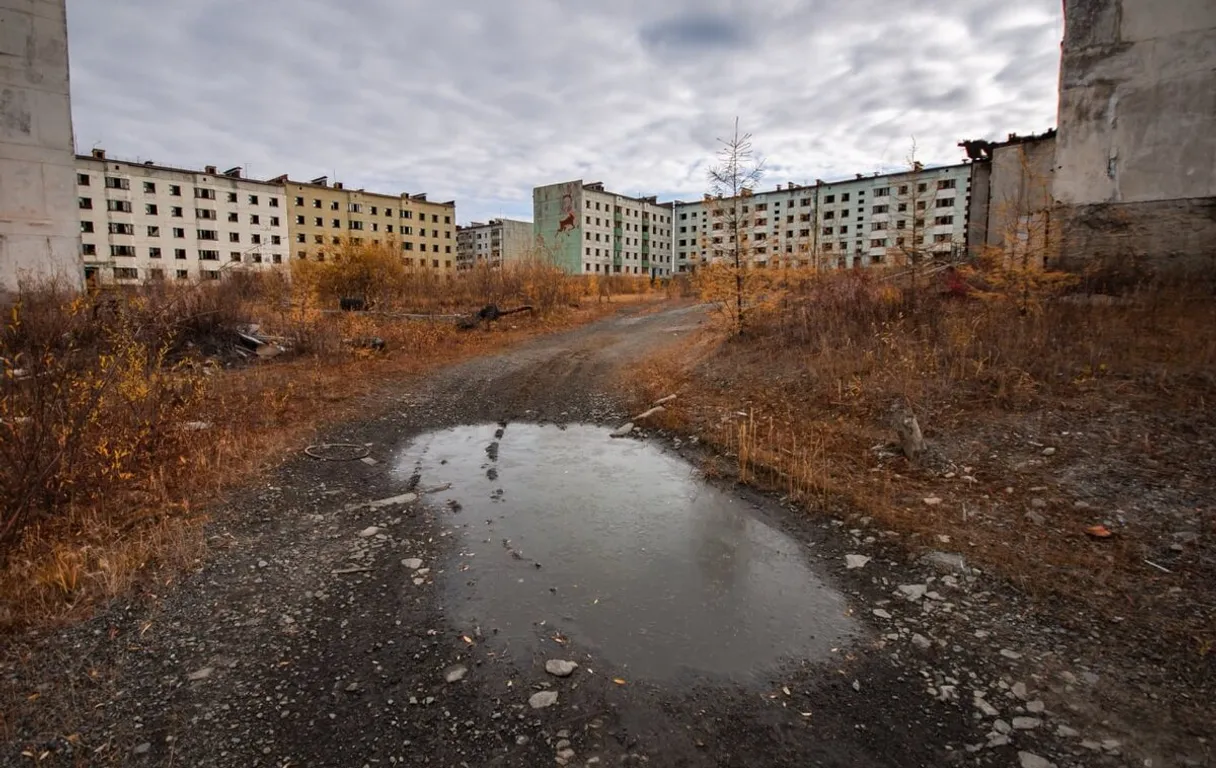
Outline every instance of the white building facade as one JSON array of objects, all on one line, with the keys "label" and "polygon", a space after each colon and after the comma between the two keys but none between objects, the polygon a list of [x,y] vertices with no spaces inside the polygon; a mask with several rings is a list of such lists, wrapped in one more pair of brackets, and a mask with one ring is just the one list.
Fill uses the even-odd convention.
[{"label": "white building facade", "polygon": [[103,150],[95,150],[91,156],[76,156],[76,186],[82,261],[86,280],[99,283],[136,284],[151,280],[216,280],[227,271],[243,269],[267,269],[286,263],[289,250],[288,223],[285,189],[281,184],[241,178],[239,167],[217,174],[214,166],[198,171],[109,159]]},{"label": "white building facade", "polygon": [[75,289],[81,285],[78,226],[74,205],[74,169],[65,0],[0,0],[0,209],[0,296],[17,289],[20,280],[57,280]]},{"label": "white building facade", "polygon": [[[776,189],[748,194],[739,201],[743,253],[756,266],[810,267],[824,269],[898,265],[912,251],[943,257],[965,254],[970,193],[970,165],[962,164],[831,182],[818,182],[813,186],[779,185]],[[733,256],[730,215],[722,215],[723,204],[713,199],[675,204],[674,272],[694,272],[697,266]]]},{"label": "white building facade", "polygon": [[506,263],[522,260],[533,250],[533,222],[498,218],[485,222],[473,222],[457,229],[457,270],[470,270],[483,263],[496,268]]},{"label": "white building facade", "polygon": [[606,191],[602,182],[584,183],[580,180],[534,188],[534,233],[538,250],[570,274],[618,274],[658,278],[671,274],[671,251],[674,203],[659,203],[655,197],[635,198]]}]

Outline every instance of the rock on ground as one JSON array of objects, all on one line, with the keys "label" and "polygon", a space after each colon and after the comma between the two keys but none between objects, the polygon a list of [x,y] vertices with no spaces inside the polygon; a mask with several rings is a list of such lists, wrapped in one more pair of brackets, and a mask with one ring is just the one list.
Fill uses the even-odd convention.
[{"label": "rock on ground", "polygon": [[572,674],[578,666],[576,662],[564,660],[551,659],[546,661],[545,668],[549,674],[559,677],[566,677]]},{"label": "rock on ground", "polygon": [[855,554],[848,554],[845,556],[846,562],[846,569],[852,569],[861,568],[871,561],[872,558],[868,556]]},{"label": "rock on ground", "polygon": [[529,699],[529,705],[534,709],[542,709],[551,706],[557,702],[558,698],[558,691],[545,690],[547,691],[540,691],[532,695]]},{"label": "rock on ground", "polygon": [[1055,764],[1033,753],[1023,751],[1018,753],[1019,762],[1020,768],[1056,768]]}]

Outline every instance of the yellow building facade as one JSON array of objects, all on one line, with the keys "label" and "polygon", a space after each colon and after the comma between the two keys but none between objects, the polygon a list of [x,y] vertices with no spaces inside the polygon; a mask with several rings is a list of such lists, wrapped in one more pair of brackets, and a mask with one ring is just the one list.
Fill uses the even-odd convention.
[{"label": "yellow building facade", "polygon": [[322,178],[307,182],[296,182],[282,177],[275,180],[285,185],[291,255],[293,259],[323,260],[345,240],[355,244],[392,244],[399,249],[406,267],[455,275],[457,261],[456,214],[454,201],[440,203],[428,201],[425,194],[393,196],[346,188],[340,183],[329,184]]}]

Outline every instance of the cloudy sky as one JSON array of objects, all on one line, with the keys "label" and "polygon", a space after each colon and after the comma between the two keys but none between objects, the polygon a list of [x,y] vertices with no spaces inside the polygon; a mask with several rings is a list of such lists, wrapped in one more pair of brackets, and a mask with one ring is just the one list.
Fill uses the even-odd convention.
[{"label": "cloudy sky", "polygon": [[500,215],[531,219],[531,187],[575,178],[604,181],[613,192],[691,198],[703,193],[718,138],[729,133],[736,114],[768,164],[764,187],[894,169],[904,163],[915,136],[918,158],[931,165],[959,161],[958,139],[1038,132],[1054,126],[1061,18],[1061,0],[613,0],[599,3],[554,0],[68,0],[74,128],[79,152],[102,146],[113,156],[191,167],[245,165],[250,176],[307,179],[322,175],[382,193],[426,192],[435,200],[455,199],[460,222]]}]

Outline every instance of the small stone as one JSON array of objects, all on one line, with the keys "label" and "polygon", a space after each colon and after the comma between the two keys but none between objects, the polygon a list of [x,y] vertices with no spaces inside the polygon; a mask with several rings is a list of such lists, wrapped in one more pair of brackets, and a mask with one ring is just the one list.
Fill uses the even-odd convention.
[{"label": "small stone", "polygon": [[568,748],[561,749],[557,751],[556,756],[567,761],[571,759],[575,756],[575,750]]},{"label": "small stone", "polygon": [[151,743],[146,742],[137,746],[132,750],[134,754],[139,755],[143,755],[148,753],[151,749]]},{"label": "small stone", "polygon": [[931,496],[923,499],[923,504],[930,506],[936,506],[941,504],[942,500],[941,497]]},{"label": "small stone", "polygon": [[193,681],[199,681],[204,680],[210,677],[214,670],[214,667],[204,667],[187,675],[188,680]]},{"label": "small stone", "polygon": [[845,556],[847,569],[863,568],[872,558],[868,556],[856,554],[849,554]]},{"label": "small stone", "polygon": [[1008,745],[1010,740],[1008,735],[993,732],[989,734],[987,745],[989,748]]},{"label": "small stone", "polygon": [[1042,720],[1038,718],[1026,717],[1013,717],[1012,722],[1013,728],[1017,730],[1032,730],[1037,728],[1042,724]]},{"label": "small stone", "polygon": [[515,743],[520,746],[526,745],[530,740],[528,736],[520,734],[515,738]]},{"label": "small stone", "polygon": [[361,462],[369,466],[374,466],[378,464],[377,460],[369,456],[360,459]]},{"label": "small stone", "polygon": [[1065,725],[1061,724],[1057,726],[1056,733],[1057,736],[1063,738],[1074,738],[1079,736],[1079,732],[1075,729]]},{"label": "small stone", "polygon": [[1102,749],[1108,753],[1113,754],[1118,754],[1121,747],[1121,741],[1114,739],[1106,739],[1101,742]]},{"label": "small stone", "polygon": [[259,560],[257,563],[257,568],[262,569],[268,567],[269,563],[265,560]]},{"label": "small stone", "polygon": [[892,615],[887,611],[883,609],[873,609],[872,613],[875,616],[882,619],[891,619]]},{"label": "small stone", "polygon": [[1008,649],[1000,649],[1000,655],[1006,658],[1013,660],[1017,660],[1022,658],[1022,654],[1018,652]]},{"label": "small stone", "polygon": [[408,569],[413,570],[418,570],[422,565],[422,560],[418,558],[408,558],[401,561],[401,564]]},{"label": "small stone", "polygon": [[993,729],[1002,734],[1007,734],[1012,731],[1012,727],[1009,723],[1002,719],[996,719],[993,724]]},{"label": "small stone", "polygon": [[1087,671],[1082,673],[1081,677],[1084,682],[1089,685],[1095,685],[1099,682],[1100,678],[1097,674]]},{"label": "small stone", "polygon": [[911,639],[913,644],[920,650],[927,650],[932,646],[932,642],[924,636],[918,633],[914,633]]},{"label": "small stone", "polygon": [[444,677],[446,682],[450,684],[458,682],[463,679],[467,674],[468,670],[465,665],[455,665],[446,669]]},{"label": "small stone", "polygon": [[986,717],[996,717],[1000,712],[991,704],[981,697],[976,697],[974,700],[975,707],[981,711]]},{"label": "small stone", "polygon": [[425,579],[420,577],[412,579],[412,583],[416,586],[420,586],[425,583]]},{"label": "small stone", "polygon": [[1055,455],[1057,449],[1054,447],[1045,447],[1042,452],[1042,455],[1049,457]]},{"label": "small stone", "polygon": [[1020,768],[1056,768],[1055,764],[1033,753],[1023,751],[1018,753],[1019,763]]},{"label": "small stone", "polygon": [[1045,519],[1043,515],[1037,512],[1029,511],[1024,514],[1024,519],[1035,525],[1042,525],[1045,523]]},{"label": "small stone", "polygon": [[1083,740],[1080,745],[1083,748],[1092,751],[1098,751],[1101,749],[1101,745],[1099,742],[1091,740]]},{"label": "small stone", "polygon": [[940,572],[947,573],[956,573],[969,574],[964,557],[958,554],[939,551],[930,551],[920,558],[920,563],[934,568]]},{"label": "small stone", "polygon": [[547,673],[559,677],[567,677],[571,675],[578,666],[576,662],[565,660],[552,659],[545,662],[545,669]]},{"label": "small stone", "polygon": [[370,526],[359,532],[358,536],[361,538],[369,538],[375,535],[380,532],[380,528],[376,526]]},{"label": "small stone", "polygon": [[1030,503],[1032,508],[1037,509],[1045,509],[1048,505],[1044,499],[1040,498],[1033,498]]},{"label": "small stone", "polygon": [[1022,682],[1016,682],[1012,685],[1011,689],[1014,695],[1020,699],[1026,700],[1028,696],[1027,686]]},{"label": "small stone", "polygon": [[533,694],[529,699],[529,705],[534,709],[542,709],[551,706],[557,702],[558,698],[558,691],[545,690]]},{"label": "small stone", "polygon": [[627,422],[609,434],[614,438],[622,438],[631,434],[634,429],[634,424],[631,422]]},{"label": "small stone", "polygon": [[917,601],[924,597],[927,590],[927,585],[923,584],[910,584],[908,585],[900,585],[897,589],[910,601]]},{"label": "small stone", "polygon": [[561,739],[554,745],[556,750],[561,750],[571,746],[571,742],[567,739]]},{"label": "small stone", "polygon": [[1045,703],[1041,700],[1034,700],[1026,703],[1026,708],[1028,712],[1035,714],[1043,713],[1045,709]]}]

